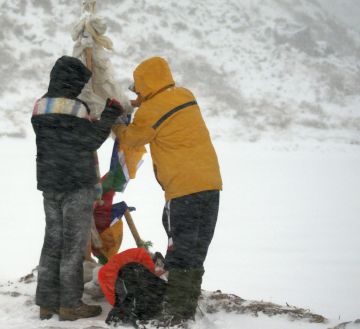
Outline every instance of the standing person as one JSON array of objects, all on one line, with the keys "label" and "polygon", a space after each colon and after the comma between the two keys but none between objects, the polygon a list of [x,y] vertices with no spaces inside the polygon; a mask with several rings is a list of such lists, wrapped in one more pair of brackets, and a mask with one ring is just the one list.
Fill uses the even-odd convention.
[{"label": "standing person", "polygon": [[133,91],[138,94],[137,102],[139,106],[132,123],[128,127],[118,126],[115,130],[120,139],[121,143],[130,147],[139,147],[149,143],[154,167],[155,176],[165,192],[166,203],[163,214],[163,223],[169,239],[168,248],[165,259],[165,267],[169,272],[164,308],[165,321],[172,325],[194,318],[198,298],[201,292],[201,284],[204,271],[203,265],[207,254],[208,248],[213,236],[218,214],[219,200],[219,192],[222,188],[222,182],[217,157],[206,126],[194,96],[189,90],[176,86],[167,62],[163,58],[153,57],[143,62],[135,69]]},{"label": "standing person", "polygon": [[86,104],[76,99],[91,76],[91,72],[76,58],[64,56],[57,60],[51,71],[48,91],[35,105],[31,121],[36,135],[37,155],[37,188],[43,192],[46,224],[44,241],[38,271],[38,282],[36,294],[36,304],[40,306],[40,319],[50,319],[54,313],[59,315],[59,320],[75,320],[81,318],[97,316],[102,312],[101,306],[84,304],[81,299],[83,291],[83,259],[87,241],[90,231],[94,199],[95,195],[94,186],[98,180],[96,172],[95,152],[107,138],[114,122],[123,112],[121,105],[115,101],[108,100],[99,120],[92,122],[88,119],[90,112]]}]

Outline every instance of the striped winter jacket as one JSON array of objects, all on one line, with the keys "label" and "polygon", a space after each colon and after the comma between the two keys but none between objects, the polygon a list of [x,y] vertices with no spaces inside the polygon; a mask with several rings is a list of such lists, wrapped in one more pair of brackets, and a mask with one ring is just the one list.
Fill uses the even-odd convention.
[{"label": "striped winter jacket", "polygon": [[98,149],[107,138],[114,122],[119,115],[118,111],[112,108],[106,107],[99,120],[93,122],[89,120],[87,107],[79,100],[62,97],[53,98],[51,97],[45,97],[36,102],[31,120],[36,135],[37,155],[37,186],[40,191],[48,191],[65,192],[83,188],[89,188],[94,186],[97,182],[97,178],[94,160],[94,151]]}]

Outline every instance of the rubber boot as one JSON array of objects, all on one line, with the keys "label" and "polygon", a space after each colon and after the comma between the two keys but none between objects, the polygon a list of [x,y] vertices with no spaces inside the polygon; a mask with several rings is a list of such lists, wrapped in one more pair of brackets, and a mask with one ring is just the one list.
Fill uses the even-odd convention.
[{"label": "rubber boot", "polygon": [[197,309],[199,296],[201,295],[201,289],[202,279],[204,272],[205,272],[203,268],[195,268],[197,269],[192,269],[190,270],[191,280],[191,286],[190,297],[188,302],[189,304],[188,308],[190,317],[193,318],[195,317],[196,309]]},{"label": "rubber boot", "polygon": [[185,321],[192,318],[193,314],[192,307],[193,307],[190,302],[191,298],[192,290],[192,270],[174,269],[170,269],[169,274],[167,288],[165,293],[164,302],[164,312],[165,316],[172,320],[172,325],[177,324],[177,322]]}]

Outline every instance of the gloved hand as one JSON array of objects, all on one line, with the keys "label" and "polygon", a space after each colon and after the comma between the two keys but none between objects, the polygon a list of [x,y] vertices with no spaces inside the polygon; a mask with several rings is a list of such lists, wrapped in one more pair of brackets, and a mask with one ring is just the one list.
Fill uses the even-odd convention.
[{"label": "gloved hand", "polygon": [[125,112],[124,109],[120,103],[120,102],[115,99],[110,99],[108,98],[106,102],[106,107],[117,110],[119,112],[119,116],[123,114]]},{"label": "gloved hand", "polygon": [[129,119],[127,114],[125,113],[123,114],[116,119],[115,124],[117,124],[128,125],[129,123]]},{"label": "gloved hand", "polygon": [[121,135],[123,130],[125,130],[127,126],[124,124],[117,124],[117,123],[112,127],[112,131],[118,140],[121,140]]},{"label": "gloved hand", "polygon": [[135,100],[131,100],[130,102],[132,107],[140,107],[142,100],[140,95],[138,95],[138,96]]}]

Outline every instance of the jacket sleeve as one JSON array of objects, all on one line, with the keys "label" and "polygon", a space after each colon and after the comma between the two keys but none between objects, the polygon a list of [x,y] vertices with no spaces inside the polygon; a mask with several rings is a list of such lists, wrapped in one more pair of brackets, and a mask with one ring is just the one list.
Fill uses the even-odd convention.
[{"label": "jacket sleeve", "polygon": [[111,128],[115,121],[121,113],[121,112],[114,108],[106,107],[102,113],[100,119],[94,122],[86,121],[77,129],[76,135],[77,141],[81,147],[88,150],[93,151],[97,150],[104,142],[110,134]]},{"label": "jacket sleeve", "polygon": [[143,146],[147,144],[152,141],[155,136],[156,132],[152,127],[153,123],[154,123],[154,119],[148,110],[143,106],[141,106],[136,113],[133,121],[130,125],[125,128],[121,129],[120,136],[120,143],[129,147],[138,147]]}]

